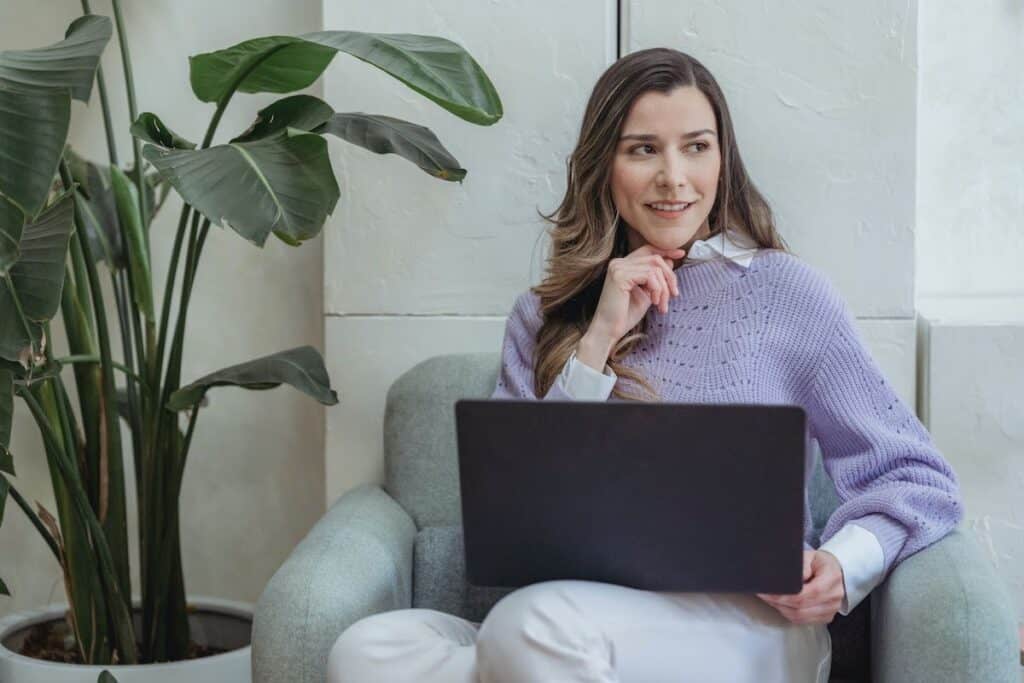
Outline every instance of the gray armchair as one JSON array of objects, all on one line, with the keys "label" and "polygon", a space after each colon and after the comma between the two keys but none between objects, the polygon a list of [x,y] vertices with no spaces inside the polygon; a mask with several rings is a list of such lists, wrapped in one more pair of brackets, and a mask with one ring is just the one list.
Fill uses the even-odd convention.
[{"label": "gray armchair", "polygon": [[[270,580],[257,604],[252,643],[254,682],[263,683],[290,681],[322,683],[329,649],[343,629],[363,616],[410,606],[438,609],[478,622],[508,590],[469,586],[464,579],[453,403],[459,398],[488,397],[496,384],[499,359],[495,352],[438,356],[422,362],[397,378],[387,394],[384,428],[385,484],[360,486],[343,495],[316,525]],[[1007,591],[969,534],[960,529],[906,560],[847,617],[839,616],[829,626],[833,641],[832,680],[901,683],[949,681],[1008,682],[1019,680],[1015,618]],[[839,501],[818,457],[810,495],[815,527],[819,531]]]}]

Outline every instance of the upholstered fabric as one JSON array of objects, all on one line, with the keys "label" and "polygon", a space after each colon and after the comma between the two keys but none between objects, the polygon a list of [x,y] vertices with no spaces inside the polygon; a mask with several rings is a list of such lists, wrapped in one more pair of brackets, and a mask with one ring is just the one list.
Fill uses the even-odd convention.
[{"label": "upholstered fabric", "polygon": [[[453,405],[457,399],[487,397],[494,386],[500,361],[497,352],[439,356],[423,361],[398,378],[388,392],[384,430],[386,481],[383,487],[368,485],[349,491],[335,503],[272,578],[257,605],[252,644],[254,683],[322,683],[330,646],[345,627],[368,614],[411,606],[444,605],[460,616],[479,622],[500,595],[495,590],[466,586],[462,564],[460,516]],[[837,617],[829,627],[833,642],[832,681],[871,679],[879,683],[958,680],[1016,682],[1019,678],[1013,605],[989,561],[968,534],[959,529],[898,565],[889,578],[847,617]],[[816,542],[821,528],[839,500],[817,457],[808,496]]]}]

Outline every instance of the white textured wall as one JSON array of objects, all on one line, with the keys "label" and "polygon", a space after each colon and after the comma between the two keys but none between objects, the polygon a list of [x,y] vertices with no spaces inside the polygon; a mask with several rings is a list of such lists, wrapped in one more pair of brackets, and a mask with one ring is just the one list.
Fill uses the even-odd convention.
[{"label": "white textured wall", "polygon": [[440,353],[500,349],[505,318],[517,294],[541,276],[544,225],[535,212],[554,210],[564,189],[565,160],[575,139],[591,85],[615,56],[615,2],[579,0],[541,6],[531,0],[476,4],[471,15],[460,0],[414,3],[403,0],[379,0],[373,3],[324,2],[324,28],[439,35],[463,45],[488,73],[503,101],[504,117],[493,126],[482,127],[464,122],[375,68],[342,54],[331,67],[325,79],[325,97],[339,109],[395,116],[430,128],[468,171],[463,184],[438,181],[396,155],[376,155],[355,146],[330,141],[343,196],[325,234],[325,328],[328,368],[340,388],[341,404],[327,415],[326,488],[328,501],[360,482],[379,480],[382,474],[381,433],[385,394],[392,380],[422,359]]},{"label": "white textured wall", "polygon": [[922,296],[1024,296],[1024,226],[1021,219],[1024,204],[1024,3],[1001,0],[974,0],[970,2],[921,2],[920,15],[917,220],[917,292]]},{"label": "white textured wall", "polygon": [[633,0],[622,3],[627,9],[623,30],[629,51],[667,45],[693,55],[711,71],[726,95],[746,169],[773,207],[780,231],[797,254],[828,272],[858,317],[913,319],[914,153],[916,55],[916,3],[912,0],[863,0],[859,2],[802,1],[746,2],[742,0]]},{"label": "white textured wall", "polygon": [[[181,514],[186,585],[190,592],[254,602],[267,580],[323,511],[323,408],[306,396],[284,387],[262,393],[223,388],[210,391],[210,406],[199,415],[185,478]],[[322,343],[322,239],[293,250],[272,239],[262,251],[232,233],[213,227],[209,233],[194,290],[186,342],[183,382],[188,382],[209,371],[289,347]],[[294,34],[320,29],[321,8],[317,1],[217,3],[190,0],[175,2],[124,2],[140,111],[154,111],[179,134],[200,141],[214,107],[193,97],[188,80],[188,56],[263,35]],[[0,573],[13,591],[13,598],[0,598],[0,614],[64,598],[55,561],[12,502],[0,533]],[[58,41],[80,10],[80,3],[67,0],[37,3],[26,0],[0,2],[0,49],[33,47]],[[30,417],[19,401],[13,441],[19,486],[30,499],[37,498],[54,509],[41,443]],[[82,153],[98,161],[107,161],[98,97],[87,108],[75,102],[71,142]],[[131,159],[127,109],[117,47],[112,41],[105,54],[103,64],[119,132],[118,145],[123,164]],[[181,203],[172,195],[152,228],[154,278],[160,299]],[[224,115],[215,143],[246,129],[258,109],[276,96],[237,95]],[[93,12],[110,14],[109,2],[93,0]]]},{"label": "white textured wall", "polygon": [[[381,428],[387,387],[403,371],[430,355],[468,350],[499,350],[505,318],[515,296],[542,277],[544,249],[535,208],[552,211],[565,190],[564,163],[577,137],[584,104],[597,77],[616,57],[618,3],[577,0],[543,7],[527,0],[478,5],[470,18],[456,0],[420,4],[387,0],[370,4],[324,3],[325,27],[441,35],[464,45],[491,75],[507,112],[496,126],[481,129],[464,123],[370,66],[351,60],[335,62],[324,83],[327,99],[352,109],[395,116],[429,126],[469,171],[463,186],[438,182],[402,160],[337,145],[336,166],[343,167],[341,204],[325,239],[325,330],[330,370],[341,388],[342,406],[328,413],[326,463],[328,502],[356,484],[382,477]],[[736,0],[679,4],[671,0],[622,1],[621,35],[623,52],[664,44],[689,52],[708,65],[726,91],[747,167],[776,209],[781,230],[799,255],[825,270],[843,291],[878,362],[906,401],[914,406],[913,230],[916,4],[893,0],[871,0],[869,7],[782,2],[766,7]]]},{"label": "white textured wall", "polygon": [[1024,7],[1019,1],[979,0],[969,3],[922,2],[920,10],[917,212],[917,306],[922,315],[920,397],[921,412],[937,443],[961,477],[968,523],[1014,596],[1018,614],[1024,623],[1024,395],[1024,271],[1024,110]]},{"label": "white textured wall", "polygon": [[1024,393],[1024,307],[1000,311],[988,309],[980,320],[972,305],[951,306],[944,302],[922,307],[922,402],[931,432],[960,477],[965,500],[966,527],[972,530],[989,558],[1010,589],[1019,618],[1024,622],[1024,410],[1021,398]]}]

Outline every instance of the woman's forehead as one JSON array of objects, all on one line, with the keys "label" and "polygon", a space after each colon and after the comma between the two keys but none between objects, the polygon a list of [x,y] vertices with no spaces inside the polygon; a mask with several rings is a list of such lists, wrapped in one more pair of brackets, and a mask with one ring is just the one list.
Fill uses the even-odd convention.
[{"label": "woman's forehead", "polygon": [[648,91],[639,96],[634,102],[626,119],[623,129],[623,134],[652,134],[661,137],[677,138],[704,129],[716,131],[714,111],[705,95],[697,88],[690,86],[675,88],[670,92]]}]

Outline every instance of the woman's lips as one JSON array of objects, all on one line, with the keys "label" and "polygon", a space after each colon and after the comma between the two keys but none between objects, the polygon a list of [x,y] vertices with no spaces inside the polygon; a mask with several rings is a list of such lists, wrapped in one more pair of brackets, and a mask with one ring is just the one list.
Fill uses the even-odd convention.
[{"label": "woman's lips", "polygon": [[684,209],[673,211],[667,211],[656,209],[653,206],[645,204],[645,208],[646,208],[656,215],[663,218],[675,218],[681,216],[695,204],[690,202]]}]

